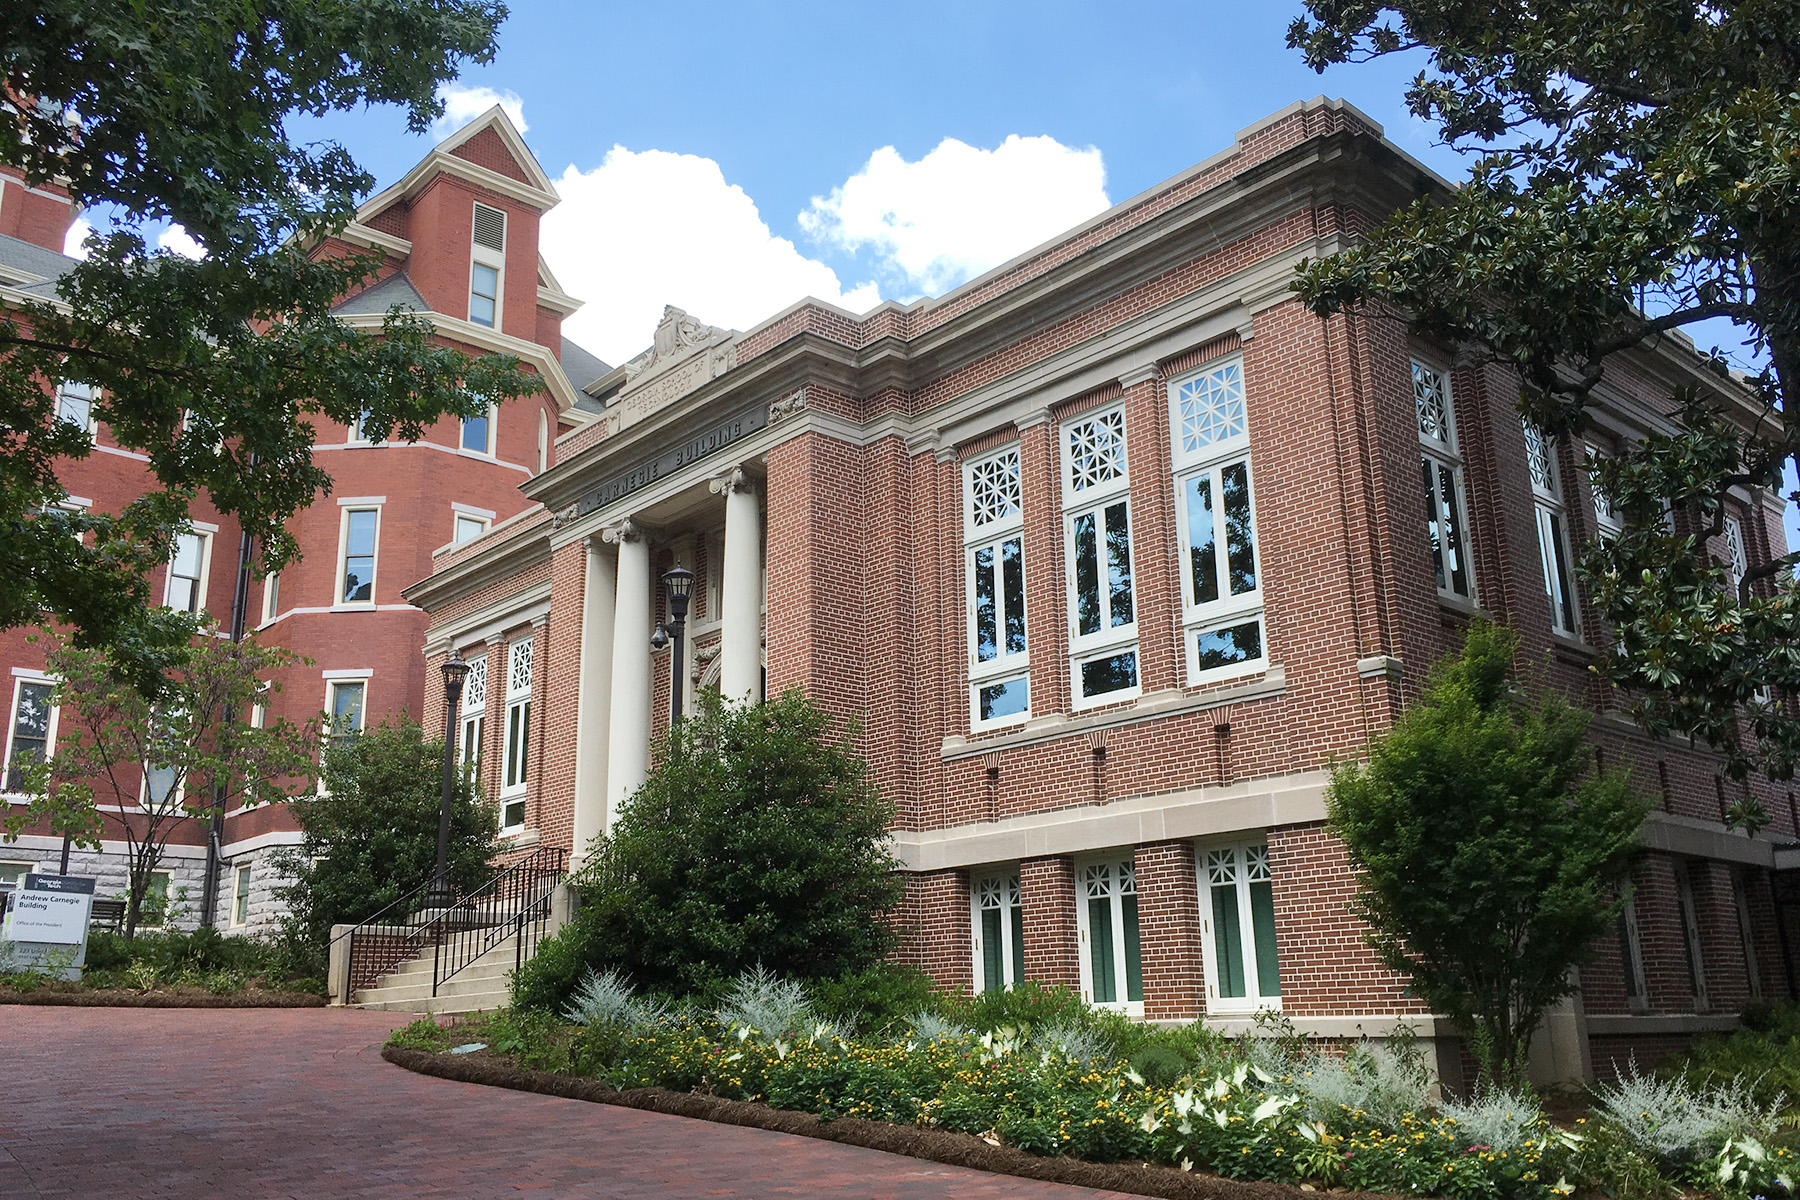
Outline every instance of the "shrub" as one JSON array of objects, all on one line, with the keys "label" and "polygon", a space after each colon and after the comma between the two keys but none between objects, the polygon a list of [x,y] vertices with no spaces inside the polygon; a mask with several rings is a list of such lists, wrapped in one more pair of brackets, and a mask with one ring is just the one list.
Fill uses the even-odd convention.
[{"label": "shrub", "polygon": [[715,1019],[728,1030],[743,1031],[770,1040],[802,1036],[822,1025],[808,998],[805,985],[797,980],[777,978],[760,964],[738,976],[727,990]]},{"label": "shrub", "polygon": [[972,997],[959,996],[946,999],[944,1006],[946,1016],[979,1032],[992,1032],[1001,1028],[1027,1030],[1036,1027],[1080,1025],[1092,1019],[1095,1011],[1085,1003],[1077,992],[1059,985],[1046,985],[1029,980],[1012,987],[987,991]]},{"label": "shrub", "polygon": [[931,978],[915,966],[884,960],[863,969],[849,972],[832,979],[815,979],[807,982],[807,990],[815,1011],[842,1027],[866,1036],[900,1032],[922,1012],[935,1012],[941,1001]]},{"label": "shrub", "polygon": [[1530,1141],[1544,1134],[1545,1116],[1535,1096],[1496,1088],[1482,1090],[1467,1101],[1446,1100],[1439,1105],[1440,1114],[1454,1122],[1465,1147],[1478,1146],[1508,1152],[1520,1150]]},{"label": "shrub", "polygon": [[[435,870],[444,748],[441,740],[427,740],[420,725],[404,717],[383,723],[325,751],[325,775],[331,791],[294,800],[290,808],[304,835],[301,844],[277,852],[275,862],[293,880],[276,892],[291,908],[285,928],[297,940],[324,947],[334,924],[362,922],[429,879]],[[458,772],[453,785],[449,877],[454,888],[469,892],[486,882],[493,874],[491,863],[497,849],[497,821],[470,778]]]},{"label": "shrub", "polygon": [[632,1027],[650,1024],[662,1018],[667,1012],[667,1004],[640,997],[616,968],[603,972],[589,972],[561,1014],[566,1020],[579,1025],[612,1024]]},{"label": "shrub", "polygon": [[1778,1132],[1780,1120],[1774,1105],[1762,1105],[1739,1082],[1695,1087],[1682,1078],[1665,1078],[1640,1072],[1634,1060],[1615,1083],[1597,1085],[1593,1090],[1597,1108],[1627,1140],[1658,1159],[1666,1168],[1678,1170],[1715,1156],[1729,1141],[1748,1139],[1767,1142]]},{"label": "shrub", "polygon": [[1794,1110],[1800,1103],[1800,1005],[1762,1003],[1745,1007],[1744,1028],[1725,1036],[1711,1036],[1698,1041],[1685,1058],[1665,1063],[1661,1073],[1677,1075],[1695,1090],[1739,1088],[1763,1108]]},{"label": "shrub", "polygon": [[1417,1057],[1383,1046],[1349,1046],[1342,1055],[1316,1051],[1301,1062],[1278,1086],[1300,1098],[1307,1118],[1330,1125],[1341,1125],[1349,1114],[1359,1113],[1389,1131],[1400,1127],[1406,1115],[1425,1111],[1430,1077]]},{"label": "shrub", "polygon": [[701,693],[699,711],[657,742],[655,770],[623,808],[611,832],[595,840],[578,880],[582,903],[577,916],[521,974],[514,991],[515,1005],[559,1008],[587,969],[618,966],[646,988],[669,994],[719,996],[728,982],[759,963],[785,979],[838,979],[878,964],[897,940],[884,916],[899,900],[903,887],[887,845],[890,808],[876,793],[847,733],[797,691],[765,705],[727,705],[711,690]]}]

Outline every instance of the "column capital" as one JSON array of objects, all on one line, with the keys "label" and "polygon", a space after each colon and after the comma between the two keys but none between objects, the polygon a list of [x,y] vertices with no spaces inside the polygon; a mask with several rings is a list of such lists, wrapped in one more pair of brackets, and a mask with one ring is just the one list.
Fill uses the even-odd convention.
[{"label": "column capital", "polygon": [[616,524],[603,527],[600,531],[600,539],[607,544],[618,544],[642,541],[646,538],[646,531],[632,519],[628,517]]},{"label": "column capital", "polygon": [[756,483],[742,467],[738,465],[709,480],[709,491],[716,495],[728,495],[733,493],[754,492]]},{"label": "column capital", "polygon": [[586,550],[591,553],[601,553],[608,543],[599,530],[583,536],[582,540]]}]

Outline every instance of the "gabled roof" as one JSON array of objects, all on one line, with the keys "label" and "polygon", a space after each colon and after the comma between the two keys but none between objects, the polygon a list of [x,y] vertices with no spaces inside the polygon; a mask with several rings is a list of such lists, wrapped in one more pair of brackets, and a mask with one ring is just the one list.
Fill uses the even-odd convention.
[{"label": "gabled roof", "polygon": [[416,312],[430,312],[429,306],[413,286],[405,272],[401,271],[342,301],[333,308],[333,313],[338,316],[359,315],[383,315],[396,306]]},{"label": "gabled roof", "polygon": [[[440,174],[453,175],[544,212],[561,201],[551,181],[498,104],[435,147],[398,182],[375,195],[357,209],[356,222],[364,223],[396,202],[410,198]],[[492,130],[525,175],[525,183],[456,155],[454,151],[481,133]]]}]

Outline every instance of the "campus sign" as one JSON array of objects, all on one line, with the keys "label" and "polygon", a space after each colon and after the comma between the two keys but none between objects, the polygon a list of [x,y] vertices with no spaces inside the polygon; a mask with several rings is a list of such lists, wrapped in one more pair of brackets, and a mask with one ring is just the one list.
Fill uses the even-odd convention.
[{"label": "campus sign", "polygon": [[11,894],[5,926],[6,936],[13,942],[17,967],[33,966],[71,979],[77,978],[84,960],[95,881],[90,877],[26,874],[23,888]]}]

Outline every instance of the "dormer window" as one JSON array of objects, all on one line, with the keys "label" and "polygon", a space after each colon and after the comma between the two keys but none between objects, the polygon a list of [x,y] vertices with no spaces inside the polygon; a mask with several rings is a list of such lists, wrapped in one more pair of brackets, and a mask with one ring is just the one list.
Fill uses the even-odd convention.
[{"label": "dormer window", "polygon": [[503,211],[475,202],[472,234],[469,318],[471,322],[493,328],[498,327],[504,262],[506,216]]}]

